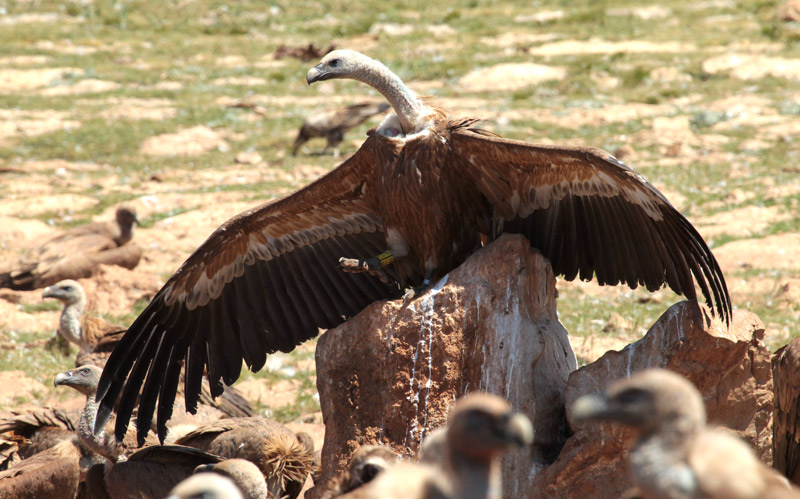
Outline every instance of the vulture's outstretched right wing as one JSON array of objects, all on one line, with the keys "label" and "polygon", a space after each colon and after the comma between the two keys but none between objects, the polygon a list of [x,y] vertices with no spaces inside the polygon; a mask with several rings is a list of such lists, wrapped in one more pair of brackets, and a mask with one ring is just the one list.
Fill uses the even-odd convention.
[{"label": "vulture's outstretched right wing", "polygon": [[715,258],[697,231],[661,194],[640,175],[602,150],[584,147],[566,147],[539,145],[501,138],[478,130],[460,128],[451,133],[452,147],[464,173],[493,205],[499,232],[522,233],[551,261],[554,271],[570,281],[577,276],[586,281],[595,276],[600,284],[614,285],[623,282],[634,288],[641,284],[652,292],[666,283],[677,293],[695,300],[695,280],[709,304],[726,323],[730,323],[731,303],[723,275]]},{"label": "vulture's outstretched right wing", "polygon": [[373,178],[374,159],[368,141],[354,156],[326,175],[292,195],[237,215],[218,228],[182,265],[130,327],[109,358],[101,378],[97,396],[100,406],[95,428],[102,428],[121,393],[115,434],[124,435],[141,389],[137,423],[140,441],[146,435],[158,400],[158,433],[163,442],[177,387],[182,360],[186,362],[185,401],[188,410],[196,408],[203,373],[206,369],[213,397],[222,394],[222,381],[231,385],[239,376],[243,360],[253,372],[263,367],[268,353],[293,350],[295,346],[317,335],[319,328],[333,328],[374,301],[402,294],[397,283],[385,284],[367,274],[349,274],[339,270],[338,258],[378,254],[385,249],[383,226],[376,213],[372,193],[365,179]]}]

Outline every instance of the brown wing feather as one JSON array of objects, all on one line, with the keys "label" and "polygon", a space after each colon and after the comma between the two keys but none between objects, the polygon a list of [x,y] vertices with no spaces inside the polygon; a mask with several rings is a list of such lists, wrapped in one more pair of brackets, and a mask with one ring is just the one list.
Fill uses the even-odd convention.
[{"label": "brown wing feather", "polygon": [[70,499],[76,496],[80,476],[79,461],[81,456],[80,451],[74,441],[65,440],[53,447],[20,462],[0,473],[0,489],[2,497],[17,498],[37,498]]},{"label": "brown wing feather", "polygon": [[800,482],[800,421],[800,339],[796,338],[775,353],[772,361],[775,401],[774,407],[773,434],[774,466],[777,470],[795,483]]},{"label": "brown wing feather", "polygon": [[661,194],[640,175],[602,150],[590,148],[546,146],[505,139],[468,129],[461,129],[452,134],[453,148],[462,169],[494,206],[497,222],[494,237],[502,232],[524,233],[551,262],[555,272],[571,280],[578,276],[587,281],[595,275],[600,284],[626,283],[633,288],[642,285],[652,291],[667,283],[675,292],[696,299],[693,276],[706,299],[726,322],[730,320],[731,304],[724,278],[716,260],[697,231]]},{"label": "brown wing feather", "polygon": [[106,421],[117,397],[121,394],[116,427],[117,434],[123,436],[141,388],[137,427],[146,433],[158,398],[158,432],[163,437],[177,387],[181,361],[186,360],[185,399],[190,411],[196,406],[203,370],[207,370],[213,396],[220,395],[223,380],[229,385],[238,378],[243,360],[253,371],[262,367],[269,352],[293,350],[294,346],[316,335],[319,328],[332,328],[373,301],[401,294],[398,284],[382,284],[369,275],[343,273],[337,269],[340,256],[370,257],[386,249],[382,225],[374,210],[373,193],[367,179],[373,178],[373,155],[369,147],[362,147],[353,157],[316,182],[280,201],[266,204],[232,218],[215,231],[174,274],[129,329],[111,355],[102,376],[98,392],[101,403],[98,425]]}]

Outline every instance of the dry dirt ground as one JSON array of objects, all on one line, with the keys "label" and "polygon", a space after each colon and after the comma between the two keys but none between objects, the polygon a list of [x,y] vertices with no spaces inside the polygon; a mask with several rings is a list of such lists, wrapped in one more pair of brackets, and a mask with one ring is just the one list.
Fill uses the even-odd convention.
[{"label": "dry dirt ground", "polygon": [[[286,73],[301,79],[307,65],[272,60],[266,48],[262,57],[202,54],[189,62],[199,67],[238,68],[238,73],[210,78],[201,84],[220,88],[220,95],[203,105],[238,110],[237,123],[283,123],[277,130],[255,132],[187,115],[187,104],[176,97],[192,82],[170,72],[168,64],[139,57],[133,43],[104,44],[32,39],[25,53],[0,56],[0,95],[25,95],[42,105],[0,109],[0,145],[12,150],[0,160],[0,268],[11,266],[25,250],[64,230],[74,221],[110,220],[118,200],[134,206],[146,226],[138,229],[134,238],[144,249],[143,262],[133,271],[104,267],[95,278],[84,280],[95,312],[129,322],[133,306],[150,298],[177,267],[223,221],[266,200],[286,195],[326,172],[336,161],[309,154],[322,146],[311,142],[298,159],[288,163],[287,152],[304,112],[327,105],[352,103],[360,96],[336,94],[336,85],[324,85],[314,91],[290,89],[287,81],[269,76]],[[439,95],[438,102],[459,114],[479,114],[494,130],[534,141],[584,144],[606,147],[630,164],[649,173],[690,171],[698,163],[719,166],[723,172],[711,186],[701,174],[681,173],[679,179],[654,182],[710,242],[726,276],[734,304],[767,315],[768,341],[777,346],[797,334],[795,324],[800,315],[800,234],[797,229],[800,182],[796,176],[776,183],[769,175],[751,180],[751,168],[769,148],[792,148],[800,131],[800,112],[781,112],[783,102],[754,93],[710,98],[698,82],[704,78],[727,78],[753,85],[777,79],[793,91],[779,92],[789,102],[800,103],[800,58],[786,57],[780,43],[765,42],[699,46],[689,39],[652,41],[590,38],[572,39],[568,30],[544,33],[526,28],[561,22],[565,11],[545,9],[514,17],[515,29],[480,37],[481,50],[468,67],[443,82],[435,79],[411,81],[416,91]],[[71,365],[71,358],[50,354],[41,361],[46,373],[22,366],[57,326],[58,309],[41,307],[41,291],[19,292],[1,291],[0,300],[0,358],[10,370],[0,373],[0,408],[19,404],[80,406],[81,400],[53,390],[49,378]],[[588,69],[588,82],[596,92],[612,96],[587,105],[518,106],[515,99],[545,81],[564,90],[578,70],[561,60],[595,56],[606,61],[620,54],[690,55],[703,62],[695,72],[679,65],[659,65],[641,75],[648,83],[686,88],[652,103],[625,99],[625,75],[632,71],[625,61],[602,70]],[[559,282],[561,296],[579,298],[593,332],[575,330],[574,346],[583,363],[638,338],[655,317],[637,320],[615,310],[617,302],[649,301],[656,315],[678,299],[668,291],[650,294],[589,284]],[[313,342],[294,356],[277,356],[266,366],[270,376],[245,378],[237,384],[264,414],[290,414],[296,422],[321,423],[313,398]],[[46,157],[27,153],[26,144],[62,137],[98,119],[132,124],[151,122],[153,133],[133,137],[133,147],[121,161],[140,162],[142,169],[121,168],[99,152],[93,160]],[[437,41],[436,47],[420,47],[417,56],[435,62],[438,51],[453,52],[459,48],[458,37],[445,21],[422,26],[409,16],[403,23],[375,23],[366,33],[338,39],[337,43],[381,55],[381,42],[418,32]],[[82,60],[102,53],[115,54],[123,65],[160,72],[155,81],[112,80],[89,70]],[[53,13],[8,16],[4,21],[22,29],[48,22],[86,23],[85,19]],[[673,16],[669,8],[641,7],[607,14],[664,23]],[[612,130],[599,136],[565,136],[563,129],[581,131],[588,126]],[[363,128],[348,135],[341,151],[352,153],[363,139]],[[718,184],[744,178],[757,182],[758,191]],[[697,119],[721,113],[725,118],[699,127]],[[214,168],[197,167],[210,157],[224,159]],[[242,100],[227,89],[253,87]],[[796,153],[794,163],[781,166],[799,172]],[[497,62],[512,53],[517,60]],[[555,140],[548,130],[563,130]],[[403,75],[414,80],[413,69]]]}]

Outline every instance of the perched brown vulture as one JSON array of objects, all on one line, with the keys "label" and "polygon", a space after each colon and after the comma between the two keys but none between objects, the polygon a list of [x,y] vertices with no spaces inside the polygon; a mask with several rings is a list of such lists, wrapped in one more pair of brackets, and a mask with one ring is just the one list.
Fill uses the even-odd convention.
[{"label": "perched brown vulture", "polygon": [[17,463],[5,471],[0,472],[0,499],[73,499],[77,494],[80,477],[80,466],[81,452],[77,442],[73,439],[62,441],[50,448],[38,453],[31,457]]},{"label": "perched brown vulture", "polygon": [[797,490],[790,490],[788,482],[774,470],[761,463],[747,444],[725,429],[707,427],[705,410],[701,394],[690,382],[678,374],[660,368],[641,372],[613,384],[602,394],[586,395],[575,402],[572,409],[576,421],[613,421],[633,427],[638,434],[628,456],[636,485],[643,498],[703,498],[754,499],[768,497],[800,497]]},{"label": "perched brown vulture", "polygon": [[533,441],[533,426],[525,415],[513,412],[508,402],[494,395],[483,393],[472,393],[457,401],[449,417],[443,440],[442,461],[435,463],[427,462],[423,464],[400,463],[388,468],[367,484],[340,497],[351,499],[398,499],[471,498],[500,499],[502,495],[500,456],[505,451],[530,445]]},{"label": "perched brown vulture", "polygon": [[268,497],[275,497],[268,492],[266,482],[264,476],[259,468],[253,463],[247,460],[233,458],[235,459],[227,459],[218,463],[202,465],[197,467],[194,471],[195,475],[202,474],[202,475],[213,474],[219,476],[223,476],[229,479],[234,483],[245,499],[265,499]]},{"label": "perched brown vulture", "polygon": [[339,157],[339,147],[347,131],[361,124],[372,116],[386,112],[390,105],[383,102],[378,104],[366,102],[353,105],[343,108],[334,109],[308,117],[300,129],[293,145],[292,155],[296,155],[300,147],[310,139],[316,137],[324,137],[327,142],[322,154],[326,153],[330,147],[334,149],[334,157]]},{"label": "perched brown vulture", "polygon": [[358,488],[370,482],[387,469],[397,463],[397,456],[391,448],[378,445],[363,445],[351,457],[346,470],[334,477],[320,496],[320,499],[333,499]]},{"label": "perched brown vulture", "polygon": [[194,447],[230,459],[236,458],[250,461],[257,465],[266,479],[268,491],[277,497],[297,498],[313,466],[313,452],[290,430],[276,421],[265,418],[254,417],[252,418],[228,418],[199,428],[178,439],[174,443]]},{"label": "perched brown vulture", "polygon": [[773,443],[773,451],[774,467],[791,481],[796,484],[800,484],[800,338],[796,338],[774,353],[772,360],[774,390]]},{"label": "perched brown vulture", "polygon": [[333,328],[377,300],[402,297],[408,285],[418,291],[457,266],[482,245],[506,232],[525,234],[552,264],[554,271],[569,280],[596,278],[601,285],[629,284],[655,290],[667,283],[674,291],[696,300],[695,281],[708,302],[727,323],[732,309],[725,281],[716,260],[695,228],[644,178],[600,149],[539,145],[502,138],[475,128],[476,119],[448,119],[442,111],[421,101],[384,65],[355,51],[333,51],[307,73],[308,83],[337,78],[355,79],[371,85],[383,94],[396,111],[370,132],[361,148],[337,168],[294,194],[237,215],[218,228],[173,275],[128,330],[106,365],[97,395],[102,400],[97,425],[103,427],[120,395],[116,432],[123,436],[141,391],[138,418],[140,432],[146,432],[158,404],[158,429],[161,439],[171,413],[182,360],[186,362],[185,399],[190,411],[196,404],[202,375],[206,369],[214,396],[238,378],[244,361],[253,372],[263,367],[268,353],[290,351],[323,329]]},{"label": "perched brown vulture", "polygon": [[116,211],[115,222],[97,222],[74,228],[48,241],[23,255],[14,269],[0,273],[0,288],[9,288],[17,290],[30,290],[42,288],[66,279],[77,279],[91,276],[99,264],[116,265],[131,269],[137,266],[142,252],[139,246],[130,242],[133,235],[133,224],[139,222],[135,210],[125,207],[119,207]]},{"label": "perched brown vulture", "polygon": [[6,469],[16,461],[28,458],[37,453],[52,447],[64,440],[74,439],[77,418],[60,409],[37,409],[28,411],[11,411],[9,416],[0,418],[0,437],[4,442],[13,443],[0,456],[0,470]]}]

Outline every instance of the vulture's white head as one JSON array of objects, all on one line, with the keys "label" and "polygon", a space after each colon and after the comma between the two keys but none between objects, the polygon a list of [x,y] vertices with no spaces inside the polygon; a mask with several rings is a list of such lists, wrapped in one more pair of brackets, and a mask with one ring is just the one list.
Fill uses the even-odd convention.
[{"label": "vulture's white head", "polygon": [[380,63],[356,51],[343,49],[333,51],[325,55],[317,65],[309,70],[306,78],[309,85],[319,81],[340,78],[354,79],[358,80],[361,75],[372,65]]},{"label": "vulture's white head", "polygon": [[380,62],[356,51],[350,50],[336,50],[326,54],[317,65],[309,70],[306,77],[308,84],[331,79],[351,79],[368,84],[380,92],[389,102],[396,113],[396,117],[390,115],[378,130],[388,136],[406,135],[422,132],[430,123],[430,110],[420,102],[416,95],[404,84],[400,78]]}]

